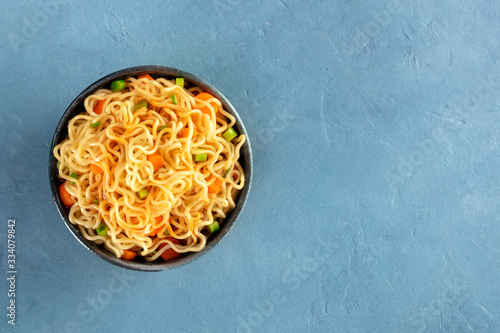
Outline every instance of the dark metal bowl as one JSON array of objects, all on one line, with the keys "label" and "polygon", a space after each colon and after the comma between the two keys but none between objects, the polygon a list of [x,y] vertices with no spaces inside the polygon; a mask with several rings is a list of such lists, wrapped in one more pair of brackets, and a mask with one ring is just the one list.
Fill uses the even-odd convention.
[{"label": "dark metal bowl", "polygon": [[[223,94],[210,84],[194,75],[174,68],[159,66],[139,66],[124,69],[108,75],[98,80],[87,88],[72,102],[64,113],[55,131],[51,145],[49,161],[49,179],[53,200],[62,219],[75,238],[87,249],[99,257],[117,266],[140,271],[159,271],[174,268],[195,260],[212,248],[226,235],[237,219],[245,204],[250,188],[252,176],[252,156],[250,142],[245,128],[237,112]],[[157,262],[148,262],[138,256],[134,261],[130,261],[117,258],[102,246],[94,243],[84,238],[76,226],[71,223],[68,218],[69,209],[64,206],[60,199],[58,188],[61,182],[58,177],[57,162],[53,155],[53,148],[67,137],[67,123],[76,115],[85,111],[83,104],[86,97],[104,87],[108,88],[111,82],[118,79],[124,79],[132,76],[136,77],[142,74],[149,74],[154,78],[163,77],[168,79],[178,77],[183,77],[187,86],[198,86],[217,97],[223,105],[236,119],[235,127],[238,133],[246,135],[247,139],[241,149],[239,162],[243,165],[246,178],[245,186],[240,192],[236,201],[236,207],[229,213],[218,231],[207,240],[206,246],[202,251],[183,254],[177,258],[169,261],[157,260]]]}]

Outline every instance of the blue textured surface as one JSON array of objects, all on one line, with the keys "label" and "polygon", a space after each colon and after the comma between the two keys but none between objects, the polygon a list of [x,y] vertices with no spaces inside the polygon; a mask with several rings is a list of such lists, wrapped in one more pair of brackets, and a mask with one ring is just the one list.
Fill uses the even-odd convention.
[{"label": "blue textured surface", "polygon": [[[0,331],[49,332],[128,332],[430,332],[500,332],[500,208],[500,134],[499,1],[336,1],[250,0],[119,2],[86,1],[83,5],[62,0],[49,7],[42,1],[5,2],[0,13],[0,113],[0,138],[4,145],[0,152],[0,239],[2,276],[7,276],[7,220],[15,217],[17,242],[16,327],[7,324],[8,284],[5,277],[0,284]],[[117,268],[101,260],[79,245],[58,217],[49,192],[47,165],[51,136],[62,113],[79,92],[100,77],[119,69],[142,64],[169,65],[195,74],[216,85],[237,108],[254,144],[254,184],[245,211],[223,242],[199,260],[175,270],[158,273],[140,273]]]}]

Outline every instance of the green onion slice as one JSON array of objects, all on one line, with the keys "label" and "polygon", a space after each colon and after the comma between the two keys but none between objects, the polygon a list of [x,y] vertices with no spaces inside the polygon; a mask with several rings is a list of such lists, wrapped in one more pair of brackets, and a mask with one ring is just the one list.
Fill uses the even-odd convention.
[{"label": "green onion slice", "polygon": [[96,122],[91,124],[91,128],[96,128],[97,127],[102,123],[99,121]]},{"label": "green onion slice", "polygon": [[107,225],[105,223],[101,223],[97,229],[96,230],[98,234],[98,235],[102,236],[106,236],[107,232]]},{"label": "green onion slice", "polygon": [[238,134],[231,126],[227,131],[223,133],[223,137],[229,142],[237,136]]},{"label": "green onion slice", "polygon": [[194,161],[197,162],[203,162],[207,160],[208,159],[208,155],[206,153],[204,154],[195,154],[194,157]]},{"label": "green onion slice", "polygon": [[145,199],[148,195],[149,193],[147,189],[145,188],[141,189],[140,191],[136,192],[138,197],[141,199]]},{"label": "green onion slice", "polygon": [[146,109],[149,105],[146,99],[144,99],[135,104],[133,108],[134,110],[135,111],[136,111],[144,107],[146,107]]},{"label": "green onion slice", "polygon": [[169,231],[167,230],[169,229],[165,230],[165,235],[168,235],[166,236],[170,235]]},{"label": "green onion slice", "polygon": [[[167,126],[169,125],[164,125],[158,128],[158,132],[159,132],[164,129],[169,127]],[[163,136],[168,133],[166,132],[165,132],[161,135]]]},{"label": "green onion slice", "polygon": [[229,172],[231,168],[228,168],[224,174],[223,178],[225,178],[228,173]]},{"label": "green onion slice", "polygon": [[[59,161],[57,161],[57,169],[59,170],[61,167],[61,162]],[[63,173],[66,171],[67,167],[63,165],[62,170]]]},{"label": "green onion slice", "polygon": [[214,222],[207,226],[209,232],[212,233],[219,230],[219,225],[217,221],[214,221]]},{"label": "green onion slice", "polygon": [[176,95],[171,95],[172,103],[175,105],[179,104],[178,103]]},{"label": "green onion slice", "polygon": [[96,199],[92,202],[97,205],[99,204],[99,201]]},{"label": "green onion slice", "polygon": [[113,92],[117,92],[122,91],[125,87],[125,81],[123,80],[116,80],[112,82],[110,87]]},{"label": "green onion slice", "polygon": [[[70,177],[77,179],[78,179],[78,175],[74,172],[70,174]],[[71,184],[75,184],[75,182],[73,181],[71,181]]]},{"label": "green onion slice", "polygon": [[178,78],[176,78],[176,85],[181,86],[179,87],[184,87],[184,78],[180,77]]}]

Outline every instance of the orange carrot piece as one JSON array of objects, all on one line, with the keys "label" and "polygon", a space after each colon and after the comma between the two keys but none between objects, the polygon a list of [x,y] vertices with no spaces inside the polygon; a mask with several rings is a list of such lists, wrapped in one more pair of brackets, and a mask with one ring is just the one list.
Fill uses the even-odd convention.
[{"label": "orange carrot piece", "polygon": [[70,207],[75,204],[75,202],[65,187],[65,183],[64,183],[59,186],[59,191],[61,199],[61,200],[65,206],[69,208]]},{"label": "orange carrot piece", "polygon": [[97,104],[95,106],[93,111],[97,114],[101,114],[103,111],[104,105],[106,100],[99,100]]},{"label": "orange carrot piece", "polygon": [[132,260],[136,257],[137,253],[129,250],[124,250],[124,252],[122,256],[120,257],[123,259],[128,260]]},{"label": "orange carrot piece", "polygon": [[156,236],[159,230],[160,229],[153,229],[153,230],[146,234],[144,235],[152,237]]},{"label": "orange carrot piece", "polygon": [[154,169],[155,173],[157,171],[163,166],[165,161],[163,157],[159,154],[153,154],[147,156],[147,160],[153,164]]},{"label": "orange carrot piece", "polygon": [[[161,229],[161,227],[154,229],[148,233],[147,232],[146,236],[150,236],[153,237],[157,235],[157,234]],[[163,220],[163,216],[158,216],[154,218],[156,223],[154,224],[159,224]]]},{"label": "orange carrot piece", "polygon": [[[171,248],[161,254],[161,257],[165,260],[167,261],[175,258],[181,255],[182,254],[177,252]],[[181,242],[175,238],[169,237],[168,240],[175,244],[181,245]],[[163,244],[159,247],[161,248],[166,244]]]},{"label": "orange carrot piece", "polygon": [[104,171],[99,165],[94,163],[90,163],[90,170],[95,174],[100,174],[104,172]]},{"label": "orange carrot piece", "polygon": [[208,193],[213,194],[218,193],[220,191],[222,183],[219,179],[215,179],[213,183],[212,181],[212,184],[208,185]]},{"label": "orange carrot piece", "polygon": [[[195,98],[202,99],[200,100],[206,101],[215,97],[210,94],[205,92],[202,92],[195,96]],[[196,104],[195,107],[199,109],[201,112],[209,115],[211,114],[210,110],[207,106],[200,103],[201,104]],[[213,102],[208,103],[213,107],[215,113],[217,113],[218,109],[217,103]]]},{"label": "orange carrot piece", "polygon": [[[183,128],[181,132],[181,136],[184,138],[187,138],[189,134],[189,129],[190,128],[186,127],[184,128]],[[198,133],[196,129],[194,127],[193,130],[193,137]]]},{"label": "orange carrot piece", "polygon": [[140,75],[139,74],[138,79],[147,78],[149,80],[155,80],[148,74],[142,74],[144,75]]},{"label": "orange carrot piece", "polygon": [[[238,178],[236,174],[233,174],[233,179],[236,180],[238,179],[236,178]],[[234,169],[239,171],[238,167],[236,166],[235,165]]]}]

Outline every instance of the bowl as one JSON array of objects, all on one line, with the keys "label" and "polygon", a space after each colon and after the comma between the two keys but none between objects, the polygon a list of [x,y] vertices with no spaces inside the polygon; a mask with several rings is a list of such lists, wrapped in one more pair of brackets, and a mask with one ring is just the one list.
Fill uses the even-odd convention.
[{"label": "bowl", "polygon": [[[61,117],[54,134],[51,144],[49,156],[49,179],[53,200],[61,218],[73,236],[87,249],[100,258],[119,267],[141,271],[160,271],[175,268],[193,261],[206,253],[222,240],[234,224],[244,207],[250,188],[252,176],[252,155],[250,142],[245,128],[237,112],[224,95],[211,84],[192,74],[175,68],[160,66],[139,66],[120,70],[101,78],[82,91],[69,106]],[[245,185],[235,201],[236,206],[226,217],[220,227],[219,231],[211,235],[202,251],[185,253],[175,259],[168,261],[158,260],[154,262],[150,262],[138,257],[133,261],[118,258],[102,246],[94,243],[83,237],[78,228],[69,221],[68,217],[69,209],[62,204],[57,186],[61,183],[58,177],[57,162],[53,155],[53,148],[67,137],[67,123],[75,116],[85,110],[83,104],[85,98],[103,87],[108,87],[112,81],[137,75],[148,74],[155,78],[161,77],[168,78],[183,77],[186,85],[194,85],[199,86],[219,99],[226,110],[232,114],[236,119],[235,129],[241,134],[245,134],[247,139],[240,151],[240,162],[245,172]]]}]

